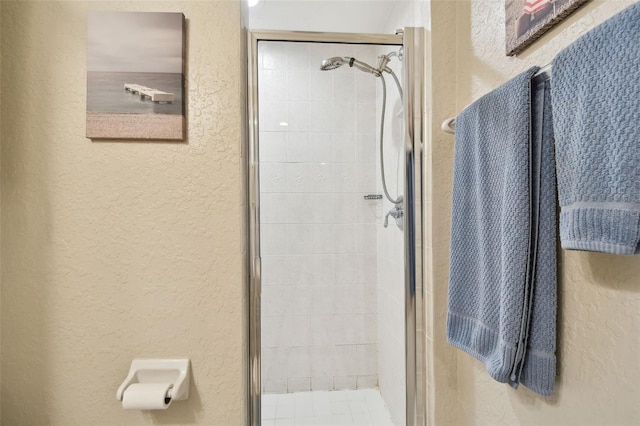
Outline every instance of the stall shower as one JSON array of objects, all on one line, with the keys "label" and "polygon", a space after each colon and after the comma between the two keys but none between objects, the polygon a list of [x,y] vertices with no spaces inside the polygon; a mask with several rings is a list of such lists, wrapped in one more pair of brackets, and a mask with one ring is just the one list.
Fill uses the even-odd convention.
[{"label": "stall shower", "polygon": [[[400,46],[385,46],[319,43],[261,42],[258,49],[260,250],[261,254],[261,347],[262,423],[271,424],[286,417],[324,419],[327,424],[405,424],[404,278],[402,216],[403,178],[403,132],[402,90],[399,75],[402,66]],[[395,90],[387,90],[384,73],[395,81]]]}]

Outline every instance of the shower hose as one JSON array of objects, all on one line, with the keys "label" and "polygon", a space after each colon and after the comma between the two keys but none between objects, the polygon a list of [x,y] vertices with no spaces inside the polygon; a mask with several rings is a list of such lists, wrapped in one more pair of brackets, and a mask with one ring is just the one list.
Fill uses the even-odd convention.
[{"label": "shower hose", "polygon": [[[381,175],[383,190],[386,197],[390,202],[397,205],[402,203],[404,198],[400,195],[394,200],[390,195],[387,188],[385,176],[384,161],[384,129],[386,105],[386,82],[383,74],[381,72],[380,76],[382,84],[383,98],[381,111],[380,138],[380,143],[379,145],[380,153]],[[403,99],[403,92],[399,81],[395,73],[389,68],[387,68],[388,72],[392,75],[396,84],[401,100]]]}]

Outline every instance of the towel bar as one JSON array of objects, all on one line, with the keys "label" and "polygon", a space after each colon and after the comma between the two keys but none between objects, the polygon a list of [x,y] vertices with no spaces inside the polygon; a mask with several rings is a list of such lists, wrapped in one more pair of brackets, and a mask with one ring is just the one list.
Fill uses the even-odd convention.
[{"label": "towel bar", "polygon": [[[532,83],[535,84],[551,79],[552,64],[547,64],[539,69],[534,75],[532,79]],[[442,131],[449,134],[455,134],[455,117],[451,117],[444,120],[441,126]]]}]

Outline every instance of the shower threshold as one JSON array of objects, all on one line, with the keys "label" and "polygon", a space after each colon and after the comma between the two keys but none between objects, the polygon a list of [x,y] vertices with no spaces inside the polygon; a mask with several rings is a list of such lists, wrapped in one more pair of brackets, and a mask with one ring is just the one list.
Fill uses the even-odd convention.
[{"label": "shower threshold", "polygon": [[317,391],[280,394],[262,394],[262,426],[340,426],[344,425],[353,426],[394,426],[391,417],[378,389],[361,389],[357,390]]}]

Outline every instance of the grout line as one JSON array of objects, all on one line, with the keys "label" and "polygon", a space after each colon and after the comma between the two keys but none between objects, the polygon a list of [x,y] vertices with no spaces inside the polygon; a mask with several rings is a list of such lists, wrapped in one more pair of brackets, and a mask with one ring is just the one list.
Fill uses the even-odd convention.
[{"label": "grout line", "polygon": [[[354,425],[357,420],[365,419],[379,421],[384,419],[371,419],[370,413],[375,412],[379,413],[384,412],[387,418],[385,425],[393,426],[390,413],[378,389],[363,389],[359,390],[320,391],[302,392],[297,392],[286,394],[270,394],[276,398],[268,398],[279,401],[281,396],[288,395],[292,395],[285,398],[287,402],[280,402],[276,407],[276,418],[262,419],[276,422],[279,420],[300,418],[311,419],[330,417],[343,417],[348,416]],[[314,409],[315,401],[320,399],[320,395],[326,395],[326,402],[346,403],[348,407],[348,413],[325,415],[315,415],[313,411]],[[311,412],[301,416],[296,416],[296,400],[305,395],[311,402]],[[289,415],[282,417],[278,416],[278,406],[288,406],[289,409],[288,414],[293,408],[293,416]],[[362,411],[353,411],[352,406],[360,406],[366,410]],[[371,390],[376,391],[376,397],[372,397]],[[333,393],[334,399],[329,398],[331,393]],[[344,398],[335,398],[335,396],[339,396]]]}]

